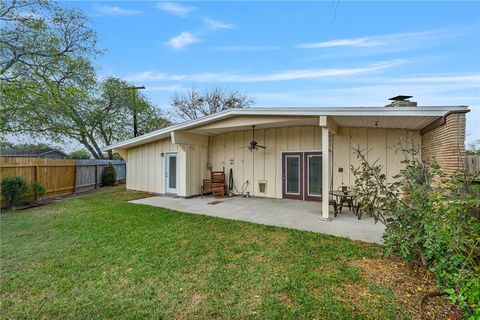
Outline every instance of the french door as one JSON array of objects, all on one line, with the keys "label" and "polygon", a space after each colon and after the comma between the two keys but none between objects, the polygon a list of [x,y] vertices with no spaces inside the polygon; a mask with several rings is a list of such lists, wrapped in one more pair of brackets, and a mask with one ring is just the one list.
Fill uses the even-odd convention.
[{"label": "french door", "polygon": [[177,184],[178,162],[177,153],[166,153],[165,156],[165,177],[166,193],[177,194]]},{"label": "french door", "polygon": [[321,152],[286,152],[282,154],[282,178],[283,198],[316,201],[321,201],[322,189],[322,157]]}]

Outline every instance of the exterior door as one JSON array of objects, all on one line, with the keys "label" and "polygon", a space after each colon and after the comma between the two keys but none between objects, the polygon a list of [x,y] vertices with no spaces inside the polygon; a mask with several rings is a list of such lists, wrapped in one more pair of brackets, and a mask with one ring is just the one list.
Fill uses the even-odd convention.
[{"label": "exterior door", "polygon": [[283,181],[283,198],[292,199],[298,199],[303,200],[303,152],[289,152],[287,153],[283,153],[282,157],[283,167],[282,177]]},{"label": "exterior door", "polygon": [[317,201],[321,201],[322,189],[322,159],[321,152],[286,152],[282,154],[282,190],[283,198],[290,199]]},{"label": "exterior door", "polygon": [[178,158],[176,153],[166,153],[165,160],[166,161],[165,166],[165,175],[166,189],[166,193],[177,194],[177,179],[178,169],[177,171],[178,165]]},{"label": "exterior door", "polygon": [[305,189],[304,199],[314,201],[321,201],[322,191],[322,157],[321,152],[304,152],[304,173],[305,171],[304,180]]}]

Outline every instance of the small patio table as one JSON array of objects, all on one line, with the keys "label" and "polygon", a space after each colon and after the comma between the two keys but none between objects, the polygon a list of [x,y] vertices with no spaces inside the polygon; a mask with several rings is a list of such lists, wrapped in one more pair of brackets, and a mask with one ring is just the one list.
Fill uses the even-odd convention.
[{"label": "small patio table", "polygon": [[360,207],[361,207],[359,203],[357,205],[353,205],[355,197],[356,197],[355,193],[348,191],[346,192],[338,190],[339,191],[330,191],[329,194],[334,197],[335,197],[338,204],[335,209],[335,213],[334,216],[336,217],[338,213],[342,213],[343,204],[346,203],[350,203],[349,207],[358,218],[360,221],[361,217],[360,212]]}]

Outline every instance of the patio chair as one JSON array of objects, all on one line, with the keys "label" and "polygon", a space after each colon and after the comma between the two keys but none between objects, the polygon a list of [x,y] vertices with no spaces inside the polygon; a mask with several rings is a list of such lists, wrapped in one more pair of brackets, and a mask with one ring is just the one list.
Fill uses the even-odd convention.
[{"label": "patio chair", "polygon": [[330,198],[329,201],[329,205],[333,206],[334,212],[334,217],[338,217],[337,216],[338,211],[337,213],[338,208],[336,200],[332,198]]},{"label": "patio chair", "polygon": [[[354,207],[353,199],[351,198],[345,197],[341,197],[339,205],[340,206],[340,210],[343,208],[343,204],[347,204],[348,207],[350,212],[352,212],[352,210]],[[345,192],[347,192],[351,191],[350,187],[346,186],[339,186],[338,189],[338,191]]]},{"label": "patio chair", "polygon": [[213,193],[214,196],[224,196],[227,190],[227,187],[225,181],[225,174],[224,167],[222,171],[212,171],[211,170],[210,179],[204,179],[202,183],[201,190],[201,196],[202,198],[204,194],[208,194]]},{"label": "patio chair", "polygon": [[210,194],[213,192],[212,187],[212,180],[210,179],[204,179],[202,183],[201,190],[201,198],[203,198],[203,195]]}]

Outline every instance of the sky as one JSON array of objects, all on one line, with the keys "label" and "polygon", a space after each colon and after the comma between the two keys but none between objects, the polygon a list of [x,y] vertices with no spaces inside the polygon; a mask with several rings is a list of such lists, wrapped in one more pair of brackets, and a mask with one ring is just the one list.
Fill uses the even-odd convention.
[{"label": "sky", "polygon": [[224,1],[208,2],[193,1],[171,2],[101,1],[61,2],[60,5],[78,7],[88,15],[99,39],[99,48],[107,50],[96,62],[101,77],[113,76],[120,77],[136,85],[146,85],[144,93],[157,105],[167,110],[174,93],[191,89],[206,90],[217,86],[246,93],[254,98],[255,106],[312,107],[384,106],[390,97],[401,94],[414,96],[413,100],[424,106],[441,105],[468,105],[472,111],[467,115],[467,143],[480,138],[480,2],[379,2],[342,1],[313,2],[228,2]]}]

